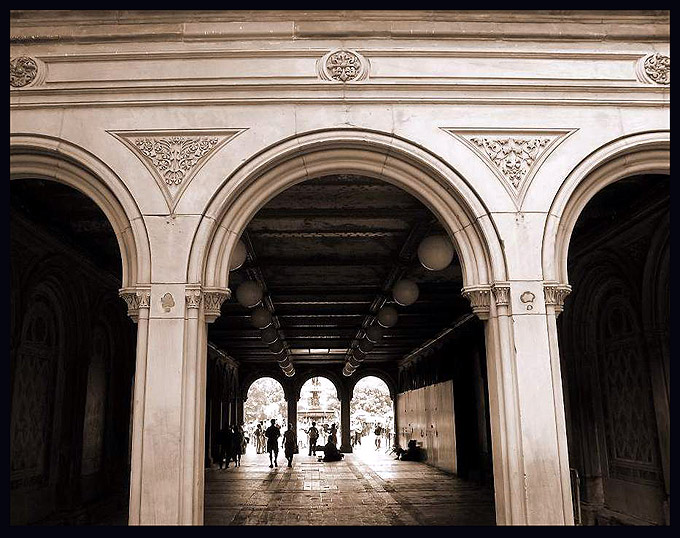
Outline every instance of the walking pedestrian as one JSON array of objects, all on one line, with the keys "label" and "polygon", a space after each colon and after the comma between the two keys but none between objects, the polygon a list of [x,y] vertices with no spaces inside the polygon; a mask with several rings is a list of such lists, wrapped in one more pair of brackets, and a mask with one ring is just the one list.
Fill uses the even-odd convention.
[{"label": "walking pedestrian", "polygon": [[375,439],[375,444],[376,450],[379,450],[381,446],[381,442],[382,428],[380,424],[378,423],[374,431]]},{"label": "walking pedestrian", "polygon": [[275,419],[271,419],[271,426],[269,426],[265,432],[265,436],[267,439],[267,451],[269,454],[270,464],[270,468],[278,466],[277,462],[278,454],[278,439],[280,436],[280,430],[275,423]]},{"label": "walking pedestrian", "polygon": [[317,446],[317,441],[319,437],[319,432],[316,427],[316,423],[313,421],[311,424],[311,426],[307,432],[309,436],[309,456],[316,456]]},{"label": "walking pedestrian", "polygon": [[288,462],[288,467],[292,467],[292,463],[293,457],[297,450],[297,437],[295,432],[293,428],[293,424],[289,422],[288,428],[284,434],[283,439],[282,448],[284,448],[284,454]]}]

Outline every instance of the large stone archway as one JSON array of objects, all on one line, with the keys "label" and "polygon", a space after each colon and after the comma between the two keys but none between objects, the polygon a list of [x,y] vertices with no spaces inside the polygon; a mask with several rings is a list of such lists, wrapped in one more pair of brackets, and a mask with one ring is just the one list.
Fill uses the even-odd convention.
[{"label": "large stone archway", "polygon": [[[530,403],[520,401],[518,368],[515,363],[515,349],[504,254],[493,223],[484,205],[465,180],[437,157],[408,141],[387,134],[357,129],[337,129],[313,132],[285,140],[254,156],[227,178],[212,199],[202,218],[192,245],[187,278],[188,308],[185,329],[186,342],[183,374],[182,479],[180,486],[180,523],[203,523],[203,474],[202,469],[204,406],[203,401],[207,324],[218,316],[221,303],[229,294],[229,256],[240,235],[250,220],[267,201],[290,186],[324,174],[339,173],[363,174],[389,182],[409,192],[421,201],[437,216],[456,246],[463,270],[464,294],[471,302],[473,311],[485,321],[489,380],[497,520],[501,525],[537,522],[572,523],[568,462],[551,452],[565,445],[561,404],[551,389],[540,397],[549,397],[556,414],[545,413],[522,422],[520,409]],[[534,441],[532,430],[544,431],[548,423],[553,429],[556,439]],[[548,466],[537,462],[542,459],[552,461]],[[547,451],[551,456],[539,456]]]}]

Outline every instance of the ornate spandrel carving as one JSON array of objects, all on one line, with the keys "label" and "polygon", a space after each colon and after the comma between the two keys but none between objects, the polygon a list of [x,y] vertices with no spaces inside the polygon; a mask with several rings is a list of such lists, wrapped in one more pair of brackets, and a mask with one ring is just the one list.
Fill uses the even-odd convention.
[{"label": "ornate spandrel carving", "polygon": [[363,80],[367,78],[369,65],[367,60],[361,55],[355,51],[347,50],[338,50],[330,52],[323,57],[318,64],[318,71],[319,75],[323,80],[339,82],[353,82]]},{"label": "ornate spandrel carving", "polygon": [[213,322],[221,313],[221,306],[223,302],[231,297],[231,290],[224,288],[226,289],[212,290],[204,290],[203,295],[205,320],[208,322]]},{"label": "ornate spandrel carving", "polygon": [[473,288],[463,288],[461,292],[464,297],[470,301],[473,312],[476,315],[482,320],[488,320],[490,309],[490,303],[491,287],[475,287]]},{"label": "ornate spandrel carving", "polygon": [[544,283],[544,290],[545,302],[547,306],[553,306],[555,311],[557,317],[563,310],[564,301],[566,297],[572,290],[571,286],[565,284],[549,283]]},{"label": "ornate spandrel carving", "polygon": [[636,73],[639,80],[643,82],[664,85],[670,85],[670,57],[659,53],[655,53],[646,55],[639,60],[636,65]]},{"label": "ornate spandrel carving", "polygon": [[14,58],[10,58],[10,86],[14,88],[21,88],[29,85],[33,83],[37,80],[39,71],[38,63],[33,58],[27,57],[18,57]]},{"label": "ornate spandrel carving", "polygon": [[140,289],[126,288],[119,291],[119,295],[126,303],[128,310],[128,316],[136,323],[138,319],[140,309],[150,309],[150,298],[151,294],[149,289]]},{"label": "ornate spandrel carving", "polygon": [[219,131],[144,131],[128,132],[118,131],[110,133],[133,151],[150,172],[161,189],[171,212],[173,211],[183,193],[192,179],[213,153],[243,130],[223,130]]},{"label": "ornate spandrel carving", "polygon": [[462,142],[478,155],[500,181],[502,185],[510,195],[519,210],[529,187],[540,166],[555,148],[576,130],[531,130],[453,129],[445,128],[445,130]]}]

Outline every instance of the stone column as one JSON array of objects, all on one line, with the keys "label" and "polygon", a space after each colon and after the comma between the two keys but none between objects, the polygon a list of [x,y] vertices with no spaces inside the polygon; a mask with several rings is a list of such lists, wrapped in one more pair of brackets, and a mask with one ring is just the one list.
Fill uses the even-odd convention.
[{"label": "stone column", "polygon": [[353,452],[350,440],[350,398],[349,391],[344,387],[341,392],[341,445],[339,450],[344,453],[351,453]]},{"label": "stone column", "polygon": [[394,416],[393,425],[393,441],[392,445],[395,446],[400,444],[399,437],[399,425],[398,414],[397,395],[395,390],[395,394],[392,400],[393,408],[393,418]]},{"label": "stone column", "polygon": [[464,290],[464,295],[470,299],[475,313],[486,322],[485,327],[497,524],[564,525],[574,524],[566,443],[566,434],[554,314],[548,315],[543,298],[543,281],[518,281]]},{"label": "stone column", "polygon": [[287,420],[288,424],[293,424],[296,434],[297,436],[297,408],[298,400],[294,396],[290,395],[286,395],[287,407]]}]

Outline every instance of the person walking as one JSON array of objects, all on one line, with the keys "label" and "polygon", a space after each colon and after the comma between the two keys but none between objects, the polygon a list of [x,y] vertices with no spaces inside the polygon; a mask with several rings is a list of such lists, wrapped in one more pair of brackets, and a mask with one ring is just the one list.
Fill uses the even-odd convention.
[{"label": "person walking", "polygon": [[239,426],[236,425],[232,426],[231,447],[231,459],[235,462],[235,467],[239,467],[240,465],[243,441],[243,435]]},{"label": "person walking", "polygon": [[319,432],[316,427],[316,423],[313,421],[311,424],[311,426],[307,432],[309,436],[309,456],[316,456],[317,446],[317,441],[319,437]]},{"label": "person walking", "polygon": [[284,434],[283,439],[282,448],[284,448],[284,454],[288,462],[288,467],[292,467],[292,460],[297,448],[297,437],[295,432],[293,428],[293,424],[289,422],[288,428]]},{"label": "person walking", "polygon": [[217,437],[217,441],[219,446],[218,455],[218,462],[220,471],[229,453],[229,442],[230,444],[229,435],[227,429],[223,428],[218,431]]},{"label": "person walking", "polygon": [[280,430],[275,423],[275,419],[271,419],[271,424],[265,432],[265,436],[267,439],[267,451],[269,454],[270,464],[270,468],[278,466],[277,462],[278,454],[278,439],[281,435]]}]

